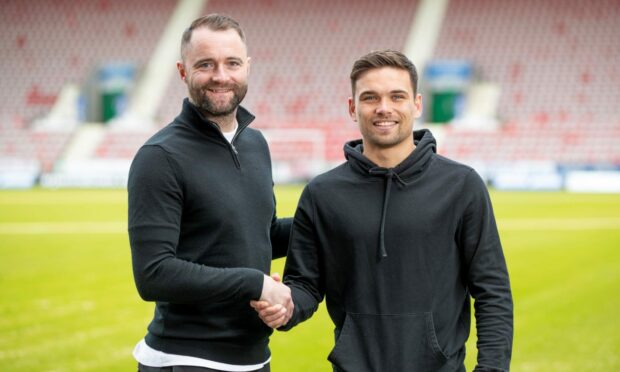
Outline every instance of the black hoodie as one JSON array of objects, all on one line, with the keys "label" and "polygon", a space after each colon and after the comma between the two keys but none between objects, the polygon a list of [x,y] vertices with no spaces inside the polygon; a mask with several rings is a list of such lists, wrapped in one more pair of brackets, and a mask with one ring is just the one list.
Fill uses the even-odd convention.
[{"label": "black hoodie", "polygon": [[296,212],[283,281],[292,288],[295,310],[292,320],[282,329],[288,329],[310,317],[325,296],[329,313],[336,327],[336,344],[328,358],[339,369],[352,372],[449,371],[464,370],[465,344],[470,330],[470,296],[475,299],[478,343],[478,370],[508,370],[511,356],[513,325],[513,308],[508,274],[487,190],[482,180],[473,169],[435,154],[435,140],[428,130],[414,132],[415,150],[400,165],[389,169],[378,167],[363,155],[362,140],[353,141],[345,145],[346,163],[312,180],[304,190]]}]

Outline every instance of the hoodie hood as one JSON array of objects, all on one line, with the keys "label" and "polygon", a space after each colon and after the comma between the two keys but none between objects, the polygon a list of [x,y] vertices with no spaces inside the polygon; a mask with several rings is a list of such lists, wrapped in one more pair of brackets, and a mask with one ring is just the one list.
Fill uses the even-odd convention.
[{"label": "hoodie hood", "polygon": [[380,231],[379,236],[379,249],[378,253],[380,258],[387,257],[384,238],[385,222],[390,195],[392,183],[396,182],[403,186],[408,185],[416,175],[420,173],[425,169],[436,150],[436,141],[429,130],[425,129],[413,132],[414,142],[416,146],[413,152],[399,164],[395,167],[391,168],[385,168],[376,165],[363,154],[363,143],[361,139],[351,141],[345,144],[344,148],[345,156],[349,165],[356,173],[367,176],[384,178],[385,182],[382,214],[379,227]]},{"label": "hoodie hood", "polygon": [[[393,168],[389,168],[403,180],[407,180],[424,169],[431,157],[436,151],[436,142],[431,132],[427,129],[421,129],[413,132],[415,148],[413,152],[397,166]],[[363,155],[363,143],[361,139],[357,139],[346,143],[344,147],[345,157],[353,169],[359,174],[368,175],[371,170],[387,170],[388,168],[379,167]]]}]

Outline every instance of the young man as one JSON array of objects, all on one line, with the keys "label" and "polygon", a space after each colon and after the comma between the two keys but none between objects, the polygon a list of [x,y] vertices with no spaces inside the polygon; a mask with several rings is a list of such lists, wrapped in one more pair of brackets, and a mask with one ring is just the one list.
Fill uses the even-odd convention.
[{"label": "young man", "polygon": [[304,190],[296,212],[283,281],[291,287],[295,307],[292,319],[283,314],[283,306],[257,302],[252,303],[268,325],[286,330],[309,318],[325,296],[329,313],[335,325],[336,345],[328,357],[336,371],[358,372],[445,371],[464,371],[465,345],[470,329],[470,297],[474,298],[478,343],[478,363],[475,371],[508,371],[510,362],[513,330],[513,308],[508,274],[487,190],[483,182],[473,169],[437,155],[435,141],[429,130],[412,131],[415,118],[420,116],[423,101],[417,91],[417,74],[414,66],[403,54],[393,51],[381,51],[367,54],[354,63],[351,78],[353,95],[349,102],[350,117],[358,124],[363,139],[347,143],[344,150],[347,161],[340,166],[314,179]]},{"label": "young man", "polygon": [[266,141],[259,132],[248,127],[255,117],[239,105],[246,93],[249,64],[243,31],[235,20],[222,15],[210,15],[195,20],[182,36],[181,59],[177,64],[180,77],[187,85],[189,98],[184,100],[181,112],[171,123],[149,139],[136,155],[129,174],[129,232],[135,281],[142,299],[156,302],[155,314],[146,336],[133,350],[141,371],[199,370],[204,371],[269,371],[270,354],[267,342],[272,330],[264,325],[249,305],[250,300],[262,299],[282,304],[292,311],[290,289],[268,276],[271,260],[285,255],[292,221],[276,219],[270,156]]}]

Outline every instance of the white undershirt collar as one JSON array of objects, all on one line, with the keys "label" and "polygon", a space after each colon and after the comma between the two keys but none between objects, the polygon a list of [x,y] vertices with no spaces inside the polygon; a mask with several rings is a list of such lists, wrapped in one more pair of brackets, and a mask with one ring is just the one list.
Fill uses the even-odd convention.
[{"label": "white undershirt collar", "polygon": [[235,120],[234,124],[235,124],[234,130],[227,132],[222,131],[222,133],[229,143],[233,141],[232,140],[234,137],[238,128],[238,124],[236,120]]}]

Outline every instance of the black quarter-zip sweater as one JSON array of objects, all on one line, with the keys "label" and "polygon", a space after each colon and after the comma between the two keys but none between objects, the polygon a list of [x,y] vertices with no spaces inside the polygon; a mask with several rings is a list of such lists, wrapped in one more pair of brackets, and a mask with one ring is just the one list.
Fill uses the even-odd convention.
[{"label": "black quarter-zip sweater", "polygon": [[128,225],[135,282],[141,297],[148,301],[156,301],[155,313],[145,338],[146,343],[154,349],[168,353],[198,357],[224,363],[241,365],[262,363],[270,357],[268,342],[271,331],[259,318],[249,304],[250,300],[260,298],[264,274],[269,274],[271,259],[285,256],[292,219],[276,219],[270,156],[267,144],[261,132],[247,127],[255,117],[240,106],[237,111],[238,130],[231,144],[226,140],[217,126],[204,118],[186,98],[182,111],[174,121],[150,138],[137,153],[130,169],[128,185],[129,216]]},{"label": "black quarter-zip sweater", "polygon": [[293,319],[282,329],[288,329],[311,316],[325,295],[329,313],[336,327],[336,344],[328,359],[340,370],[350,372],[405,372],[464,371],[465,345],[470,329],[470,297],[474,297],[477,328],[478,364],[475,371],[508,371],[511,356],[513,327],[513,307],[508,274],[486,186],[473,169],[435,154],[435,140],[428,130],[414,132],[415,150],[400,165],[390,169],[378,167],[363,155],[362,140],[353,141],[345,145],[346,163],[312,180],[302,194],[295,216],[283,282],[291,286],[295,309]]}]

